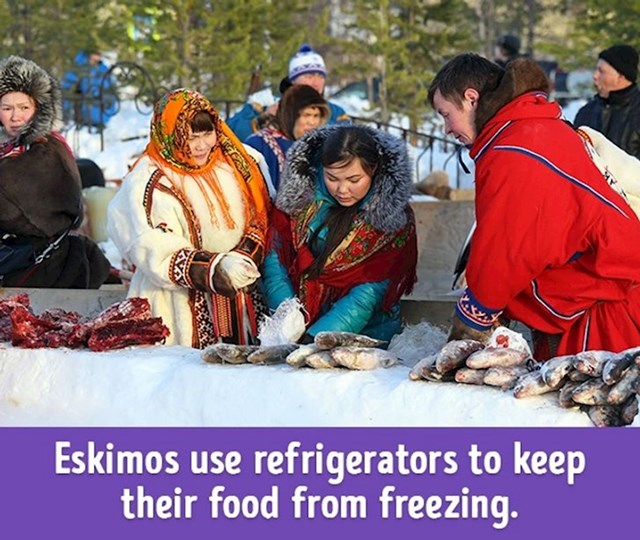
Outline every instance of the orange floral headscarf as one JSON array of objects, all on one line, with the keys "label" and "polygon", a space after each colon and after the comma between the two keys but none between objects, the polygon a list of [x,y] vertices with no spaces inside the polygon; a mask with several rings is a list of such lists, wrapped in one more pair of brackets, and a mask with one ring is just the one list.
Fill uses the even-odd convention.
[{"label": "orange floral headscarf", "polygon": [[[250,157],[242,144],[219,115],[208,99],[197,91],[185,88],[179,88],[168,93],[155,104],[150,130],[150,141],[144,151],[161,167],[167,167],[183,175],[193,177],[200,185],[203,181],[210,187],[223,211],[226,224],[232,227],[233,221],[215,173],[215,168],[223,162],[228,164],[234,172],[243,193],[246,223],[253,223],[266,229],[266,223],[269,199],[263,177],[255,161]],[[202,166],[197,165],[191,154],[188,142],[191,121],[196,114],[202,111],[208,112],[213,119],[217,138],[217,142],[209,157],[208,162]],[[210,205],[214,219],[213,205]]]}]

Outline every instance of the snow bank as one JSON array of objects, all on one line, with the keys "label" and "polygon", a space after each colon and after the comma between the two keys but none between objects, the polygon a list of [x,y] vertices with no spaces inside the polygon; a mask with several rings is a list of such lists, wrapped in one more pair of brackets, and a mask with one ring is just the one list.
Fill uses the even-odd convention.
[{"label": "snow bank", "polygon": [[297,369],[288,366],[220,365],[207,364],[200,357],[200,351],[186,347],[172,346],[141,347],[102,353],[65,350],[27,350],[7,346],[0,350],[0,425],[9,426],[249,426],[257,427],[371,426],[484,426],[592,426],[584,412],[559,408],[555,394],[518,400],[509,391],[451,383],[434,383],[408,380],[409,367],[405,365],[368,372],[337,370],[319,371],[305,368]]}]

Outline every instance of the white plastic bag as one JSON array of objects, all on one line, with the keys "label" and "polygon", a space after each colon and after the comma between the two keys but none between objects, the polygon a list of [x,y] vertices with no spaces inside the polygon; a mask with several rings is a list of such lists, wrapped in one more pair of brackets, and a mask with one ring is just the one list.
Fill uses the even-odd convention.
[{"label": "white plastic bag", "polygon": [[306,327],[304,313],[304,308],[297,297],[283,301],[277,308],[272,317],[265,316],[259,325],[258,338],[262,346],[266,346],[281,345],[291,343],[296,343],[304,333]]},{"label": "white plastic bag", "polygon": [[531,350],[527,341],[523,335],[508,328],[500,325],[499,327],[495,328],[486,344],[485,343],[486,348],[492,347],[497,348],[505,348],[514,349],[521,352],[526,353],[531,357]]}]

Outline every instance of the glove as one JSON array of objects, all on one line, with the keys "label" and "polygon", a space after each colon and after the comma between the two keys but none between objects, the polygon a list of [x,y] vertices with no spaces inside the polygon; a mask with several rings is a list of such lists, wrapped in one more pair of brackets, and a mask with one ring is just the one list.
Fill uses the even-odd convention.
[{"label": "glove", "polygon": [[254,283],[260,275],[255,263],[251,259],[236,252],[230,252],[225,254],[212,266],[213,272],[211,280],[211,285],[214,290],[218,291],[221,284],[222,286],[220,291],[223,295],[230,288],[237,291]]}]

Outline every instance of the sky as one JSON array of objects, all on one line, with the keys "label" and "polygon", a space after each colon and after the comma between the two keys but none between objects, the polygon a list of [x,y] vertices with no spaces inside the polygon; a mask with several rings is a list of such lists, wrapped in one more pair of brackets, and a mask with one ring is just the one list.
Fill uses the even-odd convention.
[{"label": "sky", "polygon": [[[576,409],[563,409],[557,403],[557,393],[517,400],[511,391],[491,387],[409,380],[409,371],[418,360],[438,351],[446,341],[446,332],[424,321],[404,328],[389,346],[404,362],[400,364],[371,371],[353,371],[342,369],[319,370],[287,366],[215,365],[204,362],[199,350],[186,347],[157,345],[97,353],[85,350],[47,349],[32,350],[15,348],[8,343],[0,344],[0,426],[246,426],[251,427],[372,426],[439,426],[524,427],[537,426],[588,427],[592,425],[586,414]],[[101,152],[99,136],[85,131],[66,131],[66,137],[78,156],[94,159],[104,170],[106,179],[120,178],[146,144],[149,118],[124,104],[122,110],[112,119],[105,132],[105,150]],[[102,245],[112,261],[118,260],[111,242]],[[433,162],[444,162],[446,155],[437,155]],[[634,426],[640,425],[637,417]]]}]

